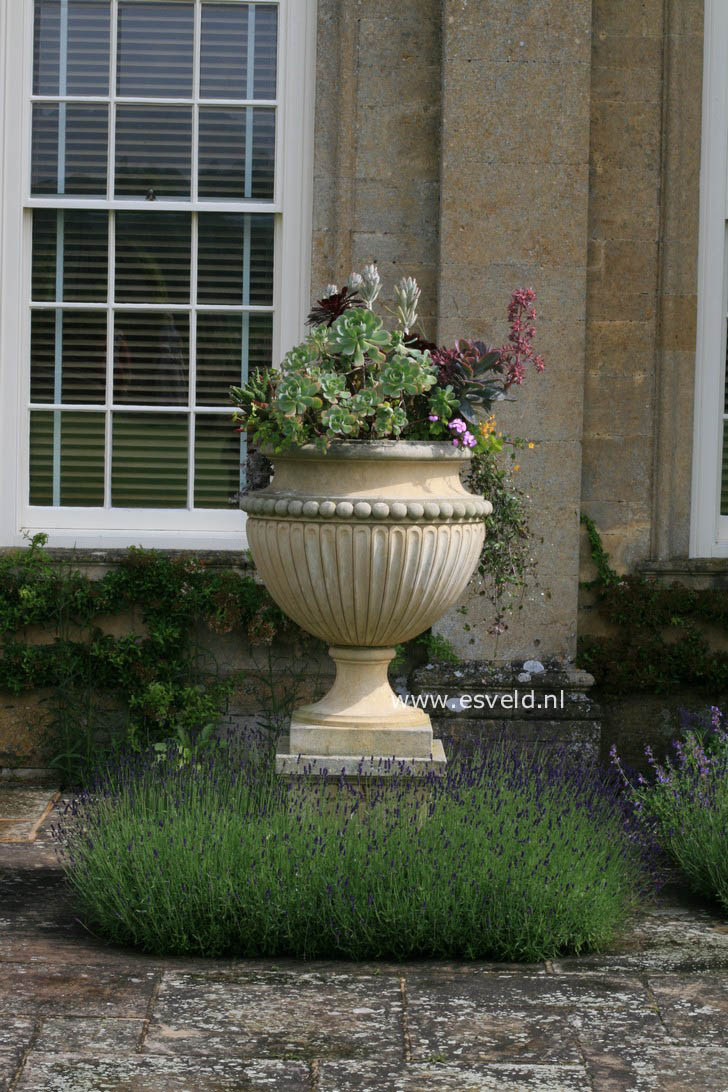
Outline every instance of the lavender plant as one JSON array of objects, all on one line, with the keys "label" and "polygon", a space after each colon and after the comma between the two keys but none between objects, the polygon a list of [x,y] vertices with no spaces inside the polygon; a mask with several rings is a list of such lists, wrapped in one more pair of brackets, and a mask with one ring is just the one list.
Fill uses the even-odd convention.
[{"label": "lavender plant", "polygon": [[131,759],[107,773],[92,790],[78,797],[56,831],[66,874],[85,925],[109,939],[156,953],[193,953],[206,956],[398,959],[422,957],[534,961],[608,945],[635,904],[644,880],[639,849],[627,833],[617,797],[593,771],[578,772],[560,756],[526,755],[498,748],[453,763],[446,776],[415,782],[397,774],[370,784],[368,791],[342,783],[333,798],[320,783],[283,784],[271,770],[251,762],[234,765],[224,754],[211,755],[205,764]]},{"label": "lavender plant", "polygon": [[695,893],[716,900],[728,911],[728,731],[725,717],[717,707],[711,707],[709,724],[689,727],[682,740],[673,741],[674,756],[668,756],[663,763],[658,762],[649,746],[644,749],[651,769],[651,778],[638,773],[633,779],[626,773],[614,747],[611,752],[613,763],[621,777],[627,793],[644,828],[653,835],[669,857],[682,869]]}]

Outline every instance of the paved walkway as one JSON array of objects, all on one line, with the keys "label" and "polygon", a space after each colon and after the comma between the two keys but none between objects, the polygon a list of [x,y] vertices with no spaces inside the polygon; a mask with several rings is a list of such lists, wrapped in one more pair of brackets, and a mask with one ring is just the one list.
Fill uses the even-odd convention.
[{"label": "paved walkway", "polygon": [[371,964],[162,960],[104,946],[75,923],[47,832],[43,827],[35,841],[0,844],[0,1092],[239,1092],[271,1088],[279,1092],[459,1092],[529,1090],[540,1092],[728,1092],[728,923],[705,909],[667,895],[641,918],[615,954],[527,966],[422,963],[398,966]]}]

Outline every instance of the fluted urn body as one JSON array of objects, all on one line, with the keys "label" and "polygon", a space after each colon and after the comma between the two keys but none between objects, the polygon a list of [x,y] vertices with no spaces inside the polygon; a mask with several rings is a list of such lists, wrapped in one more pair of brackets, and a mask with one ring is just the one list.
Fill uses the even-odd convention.
[{"label": "fluted urn body", "polygon": [[294,755],[354,759],[372,755],[425,760],[439,752],[426,711],[400,703],[387,682],[387,666],[394,654],[392,646],[421,634],[460,598],[477,563],[484,537],[483,517],[491,511],[490,502],[467,492],[459,479],[470,453],[443,442],[357,441],[334,444],[325,452],[309,446],[275,455],[275,474],[269,486],[244,498],[249,546],[259,574],[278,605],[305,630],[327,642],[337,667],[336,683],[323,700],[293,713],[289,749]]}]

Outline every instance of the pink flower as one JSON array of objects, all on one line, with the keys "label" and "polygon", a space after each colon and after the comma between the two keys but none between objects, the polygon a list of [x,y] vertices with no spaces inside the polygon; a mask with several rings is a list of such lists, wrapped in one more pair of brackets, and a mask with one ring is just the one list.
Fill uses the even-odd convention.
[{"label": "pink flower", "polygon": [[431,422],[437,422],[439,419],[438,415],[428,415],[428,420]]}]

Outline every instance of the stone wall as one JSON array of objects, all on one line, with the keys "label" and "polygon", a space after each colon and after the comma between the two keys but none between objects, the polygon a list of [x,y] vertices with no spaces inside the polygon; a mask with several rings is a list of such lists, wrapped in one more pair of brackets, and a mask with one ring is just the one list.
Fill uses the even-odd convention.
[{"label": "stone wall", "polygon": [[488,633],[493,609],[476,595],[468,605],[467,630],[463,630],[463,616],[455,611],[439,626],[465,658],[508,660],[527,657],[569,659],[575,653],[587,239],[591,4],[587,2],[492,2],[484,5],[461,0],[447,0],[443,6],[443,141],[440,246],[440,336],[447,341],[464,332],[499,345],[506,338],[505,310],[512,288],[531,285],[538,293],[539,343],[548,364],[545,375],[529,374],[516,402],[498,407],[498,426],[537,443],[521,460],[520,483],[533,499],[532,524],[539,583],[528,591],[523,609],[497,643]]},{"label": "stone wall", "polygon": [[703,0],[595,0],[593,9],[589,218],[589,259],[586,368],[584,398],[583,506],[596,522],[617,569],[628,570],[647,558],[688,557],[693,416],[703,32]]},{"label": "stone wall", "polygon": [[380,0],[319,0],[315,142],[312,292],[316,295],[330,282],[342,283],[352,270],[376,260],[385,283],[390,286],[403,275],[414,275],[422,287],[421,320],[430,339],[436,335],[440,176],[441,16],[439,0],[404,0],[396,5]]}]

